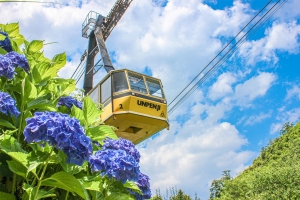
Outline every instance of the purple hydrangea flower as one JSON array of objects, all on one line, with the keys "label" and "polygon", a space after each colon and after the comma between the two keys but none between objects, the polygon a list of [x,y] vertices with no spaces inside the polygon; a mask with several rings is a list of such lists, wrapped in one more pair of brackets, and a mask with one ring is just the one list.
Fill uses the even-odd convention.
[{"label": "purple hydrangea flower", "polygon": [[14,116],[17,117],[20,115],[20,112],[16,106],[16,102],[9,94],[0,91],[0,112],[6,114],[4,115],[8,115],[9,114]]},{"label": "purple hydrangea flower", "polygon": [[150,199],[151,197],[151,192],[150,188],[149,177],[146,175],[142,173],[140,173],[139,176],[139,178],[137,182],[136,183],[141,190],[143,194],[144,195],[137,194],[136,192],[136,200]]},{"label": "purple hydrangea flower", "polygon": [[15,67],[19,67],[23,69],[28,73],[30,70],[30,68],[27,60],[25,56],[25,55],[17,53],[13,51],[8,53],[4,56],[10,59],[12,63]]},{"label": "purple hydrangea flower", "polygon": [[0,76],[3,76],[11,80],[11,78],[12,80],[15,74],[16,74],[15,71],[15,66],[13,65],[11,60],[5,56],[1,55],[0,56]]},{"label": "purple hydrangea flower", "polygon": [[107,139],[105,139],[105,142],[103,146],[103,150],[108,149],[112,149],[116,150],[121,149],[125,151],[130,155],[134,157],[137,162],[141,161],[140,160],[140,154],[137,149],[136,149],[134,144],[130,141],[125,139],[120,138],[119,140]]},{"label": "purple hydrangea flower", "polygon": [[134,181],[138,180],[138,176],[140,172],[139,169],[139,165],[135,158],[132,156],[126,153],[126,151],[120,149],[118,150],[107,149],[105,150],[101,150],[96,152],[95,155],[90,156],[89,163],[90,161],[92,171],[98,171],[102,172],[102,176],[106,175],[111,178],[114,177],[115,179],[124,183],[128,180]]},{"label": "purple hydrangea flower", "polygon": [[6,37],[4,40],[0,41],[0,47],[1,47],[7,51],[7,52],[11,52],[12,51],[12,47],[10,41],[8,37],[8,34],[4,32],[0,31],[0,34],[5,35],[3,36],[7,36]]},{"label": "purple hydrangea flower", "polygon": [[71,109],[73,105],[81,109],[82,109],[82,102],[81,102],[74,98],[70,96],[65,96],[67,97],[60,97],[60,98],[57,103],[57,107],[61,106],[65,106],[70,109]]},{"label": "purple hydrangea flower", "polygon": [[66,154],[67,158],[67,163],[71,163],[79,165],[82,165],[85,160],[87,160],[92,153],[92,148],[91,139],[85,135],[84,130],[77,119],[73,118],[66,114],[59,113],[53,112],[36,112],[32,118],[26,118],[26,126],[23,133],[24,133],[25,139],[28,143],[35,142],[42,142],[42,144],[46,142],[50,145],[55,147],[61,150]]}]

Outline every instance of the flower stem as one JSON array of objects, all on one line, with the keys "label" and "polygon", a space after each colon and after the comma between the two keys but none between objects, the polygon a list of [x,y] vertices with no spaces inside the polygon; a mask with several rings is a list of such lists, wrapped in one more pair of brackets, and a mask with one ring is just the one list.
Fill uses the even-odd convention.
[{"label": "flower stem", "polygon": [[13,194],[14,196],[15,191],[16,179],[16,175],[14,172],[13,176],[13,180],[11,194]]},{"label": "flower stem", "polygon": [[65,200],[69,199],[68,198],[69,191],[67,191],[65,198]]},{"label": "flower stem", "polygon": [[7,82],[7,79],[5,79],[3,84],[2,87],[3,88],[2,91],[5,91],[5,87]]},{"label": "flower stem", "polygon": [[[67,191],[65,198],[65,200],[69,199],[68,198],[69,191]],[[71,174],[73,175],[75,170],[75,166],[73,166],[73,169]]]},{"label": "flower stem", "polygon": [[22,82],[22,99],[20,113],[21,113],[20,116],[19,129],[17,137],[17,141],[19,142],[20,141],[20,137],[22,124],[24,112],[24,101],[23,103],[24,97],[24,92],[25,82],[25,78]]},{"label": "flower stem", "polygon": [[43,179],[45,172],[47,168],[48,163],[50,159],[53,149],[52,149],[49,154],[48,158],[47,159],[41,175],[38,181],[38,185],[37,185],[35,193],[33,197],[33,200],[35,200],[37,196],[39,189],[41,185],[41,183]]},{"label": "flower stem", "polygon": [[21,112],[20,116],[19,129],[18,133],[16,134],[18,134],[17,137],[17,141],[19,142],[20,141],[20,137],[22,128],[21,129],[22,125],[23,117],[24,113],[23,115],[24,106],[22,102],[20,113]]}]

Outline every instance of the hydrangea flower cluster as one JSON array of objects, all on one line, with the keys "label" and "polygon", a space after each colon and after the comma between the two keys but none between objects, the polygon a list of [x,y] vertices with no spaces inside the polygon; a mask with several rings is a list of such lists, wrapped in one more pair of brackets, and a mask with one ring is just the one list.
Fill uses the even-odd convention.
[{"label": "hydrangea flower cluster", "polygon": [[0,34],[6,36],[6,38],[4,40],[0,41],[0,47],[1,47],[7,51],[7,52],[11,52],[12,51],[12,47],[10,41],[8,37],[8,34],[4,32],[0,31]]},{"label": "hydrangea flower cluster", "polygon": [[19,67],[23,69],[25,72],[29,73],[30,69],[28,62],[25,56],[26,55],[20,54],[19,54],[15,52],[12,51],[12,52],[7,53],[5,56],[9,59],[10,59],[12,63],[15,67]]},{"label": "hydrangea flower cluster", "polygon": [[15,52],[11,51],[13,52],[10,52],[5,55],[0,55],[0,76],[3,76],[11,80],[14,76],[16,74],[15,69],[16,67],[20,67],[24,69],[27,73],[31,70],[30,69],[28,62],[26,58],[23,54],[19,54]]},{"label": "hydrangea flower cluster", "polygon": [[107,175],[109,178],[114,177],[115,179],[124,183],[128,180],[137,181],[140,173],[139,166],[139,162],[138,162],[140,155],[131,142],[123,139],[116,140],[106,139],[102,150],[98,151],[90,157],[89,162],[90,162],[92,171],[101,171],[103,176]]},{"label": "hydrangea flower cluster", "polygon": [[105,142],[103,146],[103,150],[108,149],[116,150],[120,149],[125,151],[130,155],[134,157],[137,162],[141,161],[140,160],[140,154],[131,141],[124,139],[120,138],[119,140],[115,140],[111,139],[107,138],[109,139],[105,139]]},{"label": "hydrangea flower cluster", "polygon": [[85,135],[84,130],[81,126],[78,120],[74,118],[70,118],[70,115],[54,112],[36,112],[32,118],[26,118],[26,126],[23,133],[25,137],[25,139],[28,143],[35,142],[42,142],[43,145],[46,141],[50,145],[55,147],[61,150],[66,154],[67,158],[67,163],[72,163],[78,165],[82,165],[85,160],[87,160],[92,153],[92,148],[91,139]]},{"label": "hydrangea flower cluster", "polygon": [[139,178],[137,182],[136,183],[141,190],[143,194],[144,195],[136,194],[136,200],[150,199],[151,197],[151,192],[150,188],[149,177],[146,175],[142,173],[140,173],[139,176]]},{"label": "hydrangea flower cluster", "polygon": [[13,65],[12,64],[11,60],[5,56],[1,55],[0,56],[0,76],[3,76],[9,79],[9,80],[13,79],[14,75],[16,74],[15,71],[15,66]]},{"label": "hydrangea flower cluster", "polygon": [[16,106],[16,102],[9,94],[0,91],[0,112],[6,114],[4,115],[9,115],[9,114],[14,116],[17,117],[20,115],[20,112]]},{"label": "hydrangea flower cluster", "polygon": [[102,172],[102,176],[106,175],[111,178],[114,177],[115,179],[124,183],[128,180],[131,180],[136,181],[138,178],[138,174],[140,173],[139,168],[139,164],[135,159],[133,156],[129,155],[123,150],[112,150],[108,149],[106,150],[101,150],[96,152],[95,155],[90,156],[89,163],[90,161],[92,171],[98,171]]},{"label": "hydrangea flower cluster", "polygon": [[60,98],[57,103],[57,107],[61,106],[65,106],[70,109],[71,109],[73,105],[81,109],[82,109],[82,102],[81,102],[74,98],[70,96],[65,96],[67,97],[60,97]]}]

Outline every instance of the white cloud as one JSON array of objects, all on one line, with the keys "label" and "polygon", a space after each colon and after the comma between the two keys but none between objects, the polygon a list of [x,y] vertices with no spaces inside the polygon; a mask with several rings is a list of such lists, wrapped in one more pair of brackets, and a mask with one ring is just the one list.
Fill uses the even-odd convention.
[{"label": "white cloud", "polygon": [[266,37],[253,41],[248,41],[243,44],[240,48],[239,55],[243,57],[247,62],[248,65],[253,65],[257,62],[262,61],[277,63],[278,59],[276,55],[276,51],[287,52],[291,54],[295,54],[299,52],[300,44],[298,41],[300,33],[300,24],[299,26],[295,20],[291,22],[284,22],[282,23],[274,22],[271,28],[270,28],[265,31]]},{"label": "white cloud", "polygon": [[268,112],[270,113],[259,113],[258,115],[254,115],[247,117],[247,119],[244,123],[244,125],[253,125],[257,123],[261,123],[264,119],[270,118],[272,116],[272,112]]},{"label": "white cloud", "polygon": [[233,93],[232,87],[231,87],[233,83],[235,83],[237,80],[235,76],[231,73],[222,73],[218,78],[216,82],[212,85],[210,89],[209,96],[212,100],[215,100],[223,97],[226,95]]},{"label": "white cloud", "polygon": [[237,104],[245,106],[249,106],[249,103],[253,100],[258,97],[264,96],[268,90],[272,85],[276,79],[276,77],[273,73],[262,72],[257,76],[253,77],[245,82],[241,84],[236,85],[235,88],[235,99]]},{"label": "white cloud", "polygon": [[296,85],[295,84],[291,90],[290,88],[287,92],[287,96],[286,94],[285,100],[288,100],[294,97],[298,98],[300,101],[300,88]]},{"label": "white cloud", "polygon": [[279,12],[276,12],[274,17],[277,19],[279,19],[281,21],[287,21],[287,22],[295,19],[300,17],[300,14],[298,6],[299,6],[299,1],[297,0],[287,0],[289,1],[285,1],[284,7],[280,8]]},{"label": "white cloud", "polygon": [[[142,157],[141,166],[145,173],[151,174],[151,182],[153,190],[159,188],[162,190],[169,187],[176,186],[183,189],[192,195],[196,190],[198,194],[200,189],[202,196],[208,195],[209,187],[208,183],[212,180],[211,174],[217,174],[226,169],[231,169],[234,174],[239,172],[247,166],[243,165],[253,156],[253,152],[237,152],[241,146],[246,144],[247,140],[240,135],[234,126],[228,123],[215,124],[214,126],[204,126],[200,120],[191,124],[185,124],[176,136],[174,136],[173,123],[170,131],[163,131],[161,134],[164,140],[156,141],[161,138],[156,138],[149,141],[146,149],[140,149]],[[174,142],[164,144],[163,142],[167,139]]]},{"label": "white cloud", "polygon": [[292,108],[294,109],[287,110],[283,110],[278,114],[277,118],[277,122],[272,123],[270,129],[270,134],[274,134],[279,132],[279,131],[286,122],[287,124],[287,122],[295,124],[300,121],[300,108]]},{"label": "white cloud", "polygon": [[272,123],[270,129],[270,134],[274,134],[279,132],[282,127],[283,124],[281,123]]}]

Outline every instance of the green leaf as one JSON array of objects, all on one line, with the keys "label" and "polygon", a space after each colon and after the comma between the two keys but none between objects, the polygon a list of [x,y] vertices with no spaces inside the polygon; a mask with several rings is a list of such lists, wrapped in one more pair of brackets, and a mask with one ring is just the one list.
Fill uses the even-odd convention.
[{"label": "green leaf", "polygon": [[17,129],[16,128],[14,125],[7,121],[2,119],[0,119],[0,126],[2,126],[13,129]]},{"label": "green leaf", "polygon": [[34,193],[32,192],[34,188],[32,188],[34,187],[28,184],[24,183],[22,187],[23,191],[24,189],[28,195],[26,199],[32,200],[31,199],[34,197],[30,196]]},{"label": "green leaf", "polygon": [[2,55],[4,55],[8,52],[6,50],[1,47],[0,48],[0,54]]},{"label": "green leaf", "polygon": [[84,166],[80,166],[72,164],[68,164],[65,162],[60,162],[60,164],[65,172],[70,173],[74,174],[73,175],[78,173],[82,171],[85,168],[85,164],[82,165]]},{"label": "green leaf", "polygon": [[52,60],[54,63],[53,68],[55,68],[57,70],[61,69],[66,63],[67,57],[66,58],[66,53],[64,52],[65,53],[58,54],[54,56]]},{"label": "green leaf", "polygon": [[22,53],[19,48],[18,44],[13,40],[10,39],[11,44],[13,51],[20,53]]},{"label": "green leaf", "polygon": [[8,34],[13,31],[15,30],[19,30],[19,24],[17,23],[12,23],[4,25],[3,29],[5,30],[3,31],[8,33]]},{"label": "green leaf", "polygon": [[51,102],[47,99],[51,98],[51,94],[46,94],[48,95],[44,95],[37,98],[27,104],[27,107],[28,109],[33,108],[37,105],[40,104],[45,104]]},{"label": "green leaf", "polygon": [[105,125],[101,125],[96,127],[90,128],[87,131],[87,135],[91,137],[94,140],[101,141],[108,137],[112,139],[118,139],[117,135],[116,135],[111,126]]},{"label": "green leaf", "polygon": [[28,110],[33,109],[37,109],[49,111],[55,111],[57,110],[56,106],[52,104],[52,102],[47,99],[49,95],[46,95],[39,97],[35,99],[27,104],[27,108]]},{"label": "green leaf", "polygon": [[51,80],[51,83],[56,85],[57,87],[58,85],[60,95],[65,95],[63,94],[69,95],[69,93],[73,92],[75,90],[76,84],[74,79],[66,79],[60,78],[56,78]]},{"label": "green leaf", "polygon": [[24,93],[22,94],[24,103],[26,103],[36,98],[37,96],[37,90],[35,86],[29,81],[29,77],[26,77],[24,82],[23,83],[23,87]]},{"label": "green leaf", "polygon": [[[54,197],[56,196],[55,192],[55,188],[51,188],[51,189],[47,191],[43,189],[39,189],[38,193],[36,197],[36,200],[45,198],[50,197]],[[35,193],[36,189],[36,188],[34,188],[33,190]]]},{"label": "green leaf", "polygon": [[16,200],[16,197],[13,195],[9,193],[1,192],[0,193],[0,199],[5,200]]},{"label": "green leaf", "polygon": [[100,191],[101,187],[102,189],[102,183],[103,185],[102,181],[93,181],[89,182],[83,182],[82,185],[85,189],[90,190],[96,191]]},{"label": "green leaf", "polygon": [[68,191],[73,192],[79,195],[80,197],[85,198],[84,190],[83,189],[80,183],[75,177],[68,173],[63,171],[62,171],[52,175],[52,176],[42,181],[41,184],[43,186],[47,186],[60,188]]},{"label": "green leaf", "polygon": [[112,193],[112,194],[105,198],[104,200],[135,200],[134,198],[127,194],[121,193]]},{"label": "green leaf", "polygon": [[26,167],[25,168],[22,164],[21,166],[20,163],[14,160],[12,161],[7,161],[9,168],[12,172],[16,174],[25,178],[26,179],[27,170]]},{"label": "green leaf", "polygon": [[28,51],[32,53],[35,52],[39,52],[43,47],[43,41],[39,40],[34,40],[30,42],[28,46]]},{"label": "green leaf", "polygon": [[25,42],[25,40],[24,36],[20,35],[22,34],[16,34],[18,35],[13,36],[15,35],[11,36],[14,38],[11,40],[15,41],[18,46],[19,46]]},{"label": "green leaf", "polygon": [[75,106],[73,105],[71,109],[71,116],[72,116],[78,119],[79,120],[81,125],[84,126],[85,126],[86,123],[83,111]]},{"label": "green leaf", "polygon": [[5,40],[6,36],[1,34],[0,35],[0,41],[1,41]]},{"label": "green leaf", "polygon": [[28,162],[28,158],[29,154],[24,153],[20,152],[8,152],[7,154],[15,160],[22,164],[27,169]]},{"label": "green leaf", "polygon": [[0,142],[0,150],[6,153],[11,152],[22,152],[26,153],[25,152],[22,148],[21,144],[17,142],[17,140],[13,137],[9,136],[5,136],[3,140],[1,141]]},{"label": "green leaf", "polygon": [[10,32],[8,32],[10,38],[13,38],[19,35],[19,28],[18,28],[14,30],[13,30]]},{"label": "green leaf", "polygon": [[84,98],[83,103],[83,111],[85,120],[87,123],[87,125],[91,125],[95,120],[100,118],[101,111],[98,109],[96,105],[93,101],[89,96],[88,96]]},{"label": "green leaf", "polygon": [[[23,184],[23,188],[26,192],[28,196],[26,197],[25,198],[26,199],[32,200],[36,200],[45,198],[50,197],[54,197],[56,196],[55,192],[55,188],[51,188],[51,189],[47,191],[48,190],[42,189],[40,188],[35,199],[33,199],[37,187],[34,187],[28,184]],[[23,197],[24,199],[24,195]]]},{"label": "green leaf", "polygon": [[139,194],[143,194],[142,193],[140,189],[134,181],[128,181],[124,184],[122,185],[125,187],[131,189],[135,192]]},{"label": "green leaf", "polygon": [[47,80],[56,75],[56,73],[53,74],[49,69],[51,68],[51,64],[48,62],[40,62],[42,63],[38,63],[32,70],[33,80],[34,78],[35,83],[39,83],[45,80],[45,79]]},{"label": "green leaf", "polygon": [[49,159],[49,163],[52,163],[57,164],[61,162],[62,160],[62,159],[59,154],[52,154]]},{"label": "green leaf", "polygon": [[55,79],[58,80],[61,82],[61,92],[62,96],[64,94],[68,94],[74,91],[76,87],[76,83],[74,79]]},{"label": "green leaf", "polygon": [[29,172],[33,172],[35,174],[36,173],[35,169],[41,164],[41,162],[33,161],[34,162],[29,162],[27,171],[26,172],[26,176],[27,176]]}]

